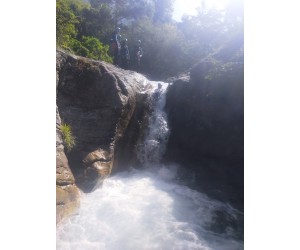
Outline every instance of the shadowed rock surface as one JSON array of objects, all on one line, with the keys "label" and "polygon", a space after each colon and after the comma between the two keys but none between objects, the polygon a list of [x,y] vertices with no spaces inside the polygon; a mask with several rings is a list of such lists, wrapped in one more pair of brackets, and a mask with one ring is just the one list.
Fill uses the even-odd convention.
[{"label": "shadowed rock surface", "polygon": [[244,84],[243,39],[236,39],[212,56],[205,59],[191,69],[190,73],[185,75],[173,82],[168,91],[166,108],[171,132],[167,146],[166,161],[178,163],[191,171],[186,175],[191,175],[194,187],[216,198],[230,203],[239,209],[243,209],[244,165]]}]

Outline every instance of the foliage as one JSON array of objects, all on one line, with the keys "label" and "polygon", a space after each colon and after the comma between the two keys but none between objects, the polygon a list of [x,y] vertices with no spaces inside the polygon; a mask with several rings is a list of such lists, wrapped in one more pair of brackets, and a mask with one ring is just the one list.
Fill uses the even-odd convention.
[{"label": "foliage", "polygon": [[97,30],[97,26],[93,25],[90,25],[89,17],[93,16],[94,13],[97,17],[101,10],[103,14],[107,8],[100,6],[100,10],[91,9],[90,5],[86,3],[81,0],[57,0],[56,11],[56,25],[57,37],[56,35],[57,46],[70,50],[79,55],[87,57],[98,60],[102,60],[108,62],[112,62],[112,58],[108,54],[109,46],[102,44],[96,36],[86,36],[83,34],[94,33],[91,31]]},{"label": "foliage", "polygon": [[188,69],[203,58],[219,49],[232,40],[242,41],[235,45],[243,47],[243,4],[238,0],[231,0],[225,10],[207,9],[204,5],[198,9],[197,16],[186,16],[179,22],[172,21],[173,4],[175,0],[89,0],[57,0],[56,10],[57,14],[57,46],[72,50],[76,54],[98,60],[112,62],[112,58],[109,56],[108,49],[112,33],[118,25],[121,29],[122,38],[127,38],[132,59],[133,49],[137,40],[141,40],[144,53],[141,63],[141,72],[153,79],[160,79],[175,75]]},{"label": "foliage", "polygon": [[155,9],[154,18],[154,22],[171,22],[172,17],[174,0],[156,0],[155,3]]},{"label": "foliage", "polygon": [[72,38],[76,36],[77,32],[75,25],[79,22],[76,16],[70,7],[70,2],[66,0],[57,0],[56,3],[56,39],[57,45],[63,47],[67,47],[70,42]]},{"label": "foliage", "polygon": [[112,9],[106,4],[94,4],[95,7],[92,7],[88,9],[84,9],[82,13],[82,21],[80,26],[80,30],[81,30],[80,36],[87,36],[94,37],[98,39],[102,42],[104,43],[108,43],[109,41],[110,36],[115,27],[115,26],[113,18]]},{"label": "foliage", "polygon": [[83,36],[82,38],[82,42],[79,41],[75,39],[72,40],[71,47],[72,50],[79,55],[91,58],[96,60],[100,60],[112,63],[112,58],[108,55],[109,51],[109,46],[107,45],[103,45],[97,38],[93,37],[87,37]]},{"label": "foliage", "polygon": [[64,145],[69,152],[76,144],[75,137],[73,136],[71,126],[64,123],[62,123],[60,127],[60,131],[61,131],[64,143]]}]

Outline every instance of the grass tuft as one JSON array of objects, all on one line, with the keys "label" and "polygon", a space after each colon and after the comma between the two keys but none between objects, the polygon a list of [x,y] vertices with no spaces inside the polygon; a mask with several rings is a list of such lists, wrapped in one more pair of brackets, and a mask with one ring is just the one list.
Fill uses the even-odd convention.
[{"label": "grass tuft", "polygon": [[76,144],[75,137],[73,136],[71,126],[67,124],[62,123],[60,127],[60,131],[62,132],[63,142],[64,140],[64,145],[68,151],[72,150],[72,149]]}]

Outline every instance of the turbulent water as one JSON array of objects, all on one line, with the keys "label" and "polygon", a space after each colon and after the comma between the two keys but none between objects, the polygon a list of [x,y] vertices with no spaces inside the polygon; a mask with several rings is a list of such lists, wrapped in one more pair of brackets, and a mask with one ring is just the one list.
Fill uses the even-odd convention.
[{"label": "turbulent water", "polygon": [[152,112],[149,118],[149,126],[143,143],[138,147],[138,151],[137,155],[139,160],[143,163],[143,166],[149,168],[153,165],[158,165],[165,151],[168,138],[169,134],[169,130],[167,120],[167,116],[163,109],[165,105],[166,99],[166,90],[168,85],[166,83],[154,82],[149,82],[145,87],[150,92],[149,99],[149,103],[152,107]]},{"label": "turbulent water", "polygon": [[57,227],[57,250],[155,250],[187,250],[191,249],[214,250],[238,250],[243,249],[243,242],[237,240],[235,224],[240,213],[228,205],[208,198],[206,195],[191,189],[179,183],[177,171],[178,167],[174,166],[165,166],[158,162],[164,151],[169,132],[165,113],[163,112],[166,84],[157,89],[157,83],[151,83],[152,89],[153,113],[150,119],[149,129],[146,135],[145,142],[139,149],[139,157],[144,163],[143,170],[132,169],[126,172],[120,173],[106,179],[102,187],[89,194],[82,194],[81,205],[78,214],[66,220]]}]

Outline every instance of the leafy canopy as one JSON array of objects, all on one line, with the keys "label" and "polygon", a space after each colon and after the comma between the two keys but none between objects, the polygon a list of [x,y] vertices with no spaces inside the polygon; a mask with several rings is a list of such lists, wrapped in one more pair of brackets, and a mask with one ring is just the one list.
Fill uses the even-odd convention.
[{"label": "leafy canopy", "polygon": [[[186,16],[179,22],[172,20],[173,6],[174,0],[89,0],[57,0],[56,11],[56,33],[57,46],[70,50],[79,55],[108,62],[113,62],[108,50],[111,36],[116,27],[120,27],[122,37],[128,39],[128,45],[132,54],[137,40],[141,40],[144,53],[141,64],[141,71],[153,79],[162,79],[187,70],[200,60],[233,40],[243,41],[243,3],[239,0],[231,0],[226,10],[207,9],[204,5],[199,8],[196,16]],[[238,46],[243,46],[240,42]]]}]

